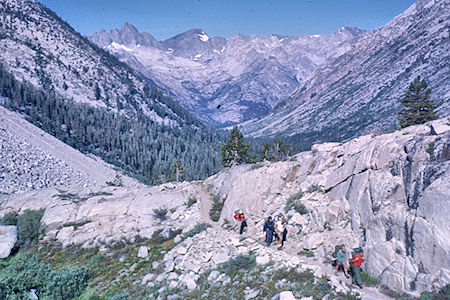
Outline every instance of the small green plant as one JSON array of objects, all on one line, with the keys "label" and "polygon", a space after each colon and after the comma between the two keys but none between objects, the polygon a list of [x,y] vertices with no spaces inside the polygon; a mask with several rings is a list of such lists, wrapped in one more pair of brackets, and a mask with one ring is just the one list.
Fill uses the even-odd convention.
[{"label": "small green plant", "polygon": [[100,191],[98,192],[90,192],[88,195],[89,199],[90,197],[101,196],[109,196],[113,195],[113,194],[109,192]]},{"label": "small green plant", "polygon": [[434,141],[429,143],[427,148],[426,151],[427,153],[431,155],[432,154],[434,150],[435,143]]},{"label": "small green plant", "polygon": [[196,203],[197,203],[197,198],[192,196],[193,197],[189,197],[187,202],[185,203],[189,209],[191,207]]},{"label": "small green plant", "polygon": [[150,239],[150,243],[154,245],[160,245],[175,238],[176,236],[182,232],[182,229],[174,230],[170,229],[168,235],[166,236],[162,235],[163,229],[159,229],[153,233],[151,238]]},{"label": "small green plant", "polygon": [[162,208],[157,208],[153,209],[153,216],[161,221],[165,221],[167,218],[168,209],[164,207]]},{"label": "small green plant", "polygon": [[371,277],[367,272],[361,272],[361,279],[364,284],[368,286],[375,286],[379,285],[379,281],[375,278]]},{"label": "small green plant", "polygon": [[402,254],[402,253],[401,249],[397,248],[396,247],[395,252],[400,255]]},{"label": "small green plant", "polygon": [[309,257],[313,257],[315,256],[314,251],[310,250],[303,250],[299,251],[298,255]]},{"label": "small green plant", "polygon": [[118,173],[116,173],[116,175],[113,181],[109,181],[105,183],[109,186],[111,186],[122,187],[123,185],[123,180],[120,174]]},{"label": "small green plant", "polygon": [[302,190],[300,190],[288,198],[285,206],[285,210],[286,214],[289,210],[293,209],[301,214],[305,214],[308,213],[308,212],[305,206],[299,201],[298,200],[302,198],[304,194]]},{"label": "small green plant", "polygon": [[90,221],[92,220],[87,219],[85,220],[84,220],[76,222],[69,222],[62,225],[62,227],[68,227],[73,226],[75,230],[93,221]]},{"label": "small green plant", "polygon": [[379,204],[375,205],[373,205],[372,208],[373,213],[377,212],[381,209],[381,205]]},{"label": "small green plant", "polygon": [[79,195],[74,193],[71,193],[65,190],[57,189],[58,193],[58,194],[53,195],[52,197],[57,197],[61,199],[62,200],[79,200],[81,199]]},{"label": "small green plant", "polygon": [[186,238],[191,237],[206,230],[207,228],[211,227],[211,225],[207,223],[199,223],[194,226],[194,228],[185,233],[184,236]]},{"label": "small green plant", "polygon": [[12,225],[17,225],[17,219],[18,215],[16,212],[12,211],[8,212],[0,219],[0,224],[3,225],[7,225],[5,226]]},{"label": "small green plant", "polygon": [[220,269],[227,273],[233,273],[240,270],[248,270],[246,271],[253,269],[256,265],[256,258],[255,256],[251,254],[247,255],[240,254],[240,255],[230,259],[226,262],[222,264],[221,263]]},{"label": "small green plant", "polygon": [[438,291],[428,292],[430,291],[425,291],[421,293],[419,300],[441,300],[445,299],[446,300],[450,299],[450,284],[447,284],[447,285],[443,287]]},{"label": "small green plant", "polygon": [[217,222],[219,219],[224,205],[225,199],[220,199],[222,198],[218,195],[215,195],[212,200],[213,200],[212,206],[209,213],[210,216],[212,221]]},{"label": "small green plant", "polygon": [[[400,294],[400,293],[397,292],[392,290],[388,287],[385,285],[381,285],[380,289],[380,292],[394,299],[404,300],[414,299],[416,299],[412,297],[405,293]],[[440,299],[439,297],[438,299]]]},{"label": "small green plant", "polygon": [[321,186],[317,184],[314,184],[309,187],[308,188],[306,191],[308,193],[312,193],[318,191],[316,192],[324,193],[324,191],[322,187],[323,186]]},{"label": "small green plant", "polygon": [[25,210],[23,214],[19,215],[17,219],[17,238],[16,247],[20,247],[28,245],[38,238],[41,232],[41,220],[44,214],[44,208],[39,210]]}]

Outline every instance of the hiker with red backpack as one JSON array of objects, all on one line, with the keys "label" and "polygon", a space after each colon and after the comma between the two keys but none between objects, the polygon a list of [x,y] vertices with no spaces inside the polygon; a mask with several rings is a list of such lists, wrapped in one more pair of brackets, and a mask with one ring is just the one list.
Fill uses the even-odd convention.
[{"label": "hiker with red backpack", "polygon": [[244,230],[245,227],[247,227],[247,223],[245,219],[245,217],[242,210],[236,210],[235,212],[234,219],[241,223],[240,228],[240,234],[242,234]]},{"label": "hiker with red backpack", "polygon": [[355,251],[356,252],[353,256],[351,261],[352,263],[352,284],[356,284],[357,285],[362,289],[363,287],[360,275],[362,262],[363,263],[365,260],[365,258],[363,254],[363,250],[360,248]]}]

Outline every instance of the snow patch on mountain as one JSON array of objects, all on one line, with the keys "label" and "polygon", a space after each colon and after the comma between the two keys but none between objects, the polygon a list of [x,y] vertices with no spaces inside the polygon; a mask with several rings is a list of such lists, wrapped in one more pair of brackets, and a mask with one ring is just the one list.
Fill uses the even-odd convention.
[{"label": "snow patch on mountain", "polygon": [[208,41],[209,40],[209,36],[203,32],[200,34],[198,34],[198,35],[201,41],[202,40],[204,42]]}]

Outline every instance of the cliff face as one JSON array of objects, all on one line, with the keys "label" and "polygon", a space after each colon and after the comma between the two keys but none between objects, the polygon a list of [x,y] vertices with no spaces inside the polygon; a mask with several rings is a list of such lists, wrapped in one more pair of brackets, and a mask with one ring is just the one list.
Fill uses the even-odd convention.
[{"label": "cliff face", "polygon": [[[365,267],[373,277],[395,290],[418,291],[439,287],[449,282],[450,274],[449,236],[450,224],[448,216],[450,209],[450,125],[448,120],[440,120],[427,125],[409,127],[393,133],[376,136],[366,135],[343,144],[331,143],[312,146],[312,151],[300,153],[289,161],[233,168],[208,179],[205,183],[213,186],[216,192],[226,196],[220,222],[230,219],[234,210],[240,208],[247,212],[254,227],[255,234],[262,228],[263,220],[266,216],[286,215],[289,223],[292,248],[313,250],[326,261],[337,245],[344,244],[348,250],[360,246],[364,248],[367,260]],[[290,197],[296,199],[293,203],[302,203],[308,212],[301,214],[290,208],[285,213]],[[302,197],[297,193],[303,191]]]},{"label": "cliff face", "polygon": [[[389,134],[363,136],[342,144],[332,143],[314,145],[311,151],[303,152],[283,162],[270,162],[232,167],[201,182],[187,182],[150,187],[124,180],[124,186],[109,186],[100,182],[87,188],[80,185],[66,186],[64,191],[51,187],[22,194],[16,193],[0,195],[0,216],[9,211],[22,212],[26,209],[46,208],[43,223],[46,233],[44,241],[58,243],[64,246],[75,244],[85,247],[100,247],[104,244],[125,239],[133,241],[136,235],[149,238],[157,231],[166,236],[181,229],[182,233],[174,239],[176,245],[156,264],[159,270],[144,277],[152,279],[151,284],[167,282],[172,287],[194,289],[201,275],[208,270],[216,270],[218,265],[239,254],[253,253],[261,266],[273,261],[280,268],[312,269],[317,276],[328,275],[335,290],[346,292],[350,289],[339,276],[334,275],[330,265],[335,246],[343,244],[348,252],[355,247],[363,247],[366,257],[363,267],[369,274],[394,290],[416,293],[426,290],[436,290],[450,283],[450,218],[449,194],[450,188],[450,121],[447,117],[424,125],[412,126]],[[262,230],[265,217],[286,216],[288,227],[288,239],[282,252],[263,245]],[[236,209],[242,209],[248,220],[248,231],[241,237],[233,227],[233,214]],[[208,215],[212,200],[226,199],[218,223],[212,222]],[[191,237],[181,237],[197,224],[208,222],[213,227]],[[302,249],[314,253],[314,258],[300,256]],[[166,208],[165,219],[158,218],[157,209]],[[216,283],[225,285],[227,281],[222,276]]]}]

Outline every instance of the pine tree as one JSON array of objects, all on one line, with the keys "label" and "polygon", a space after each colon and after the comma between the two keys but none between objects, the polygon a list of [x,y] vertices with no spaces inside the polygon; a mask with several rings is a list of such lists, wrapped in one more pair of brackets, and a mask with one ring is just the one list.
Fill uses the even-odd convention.
[{"label": "pine tree", "polygon": [[222,156],[222,164],[225,166],[231,166],[239,164],[245,162],[248,157],[248,152],[250,145],[244,143],[242,134],[239,130],[235,125],[230,133],[230,137],[222,148],[221,152]]},{"label": "pine tree", "polygon": [[432,90],[428,88],[426,81],[419,76],[411,82],[405,95],[401,102],[406,108],[401,110],[398,112],[399,118],[398,116],[399,123],[402,128],[412,125],[418,124],[422,124],[428,121],[434,120],[438,118],[437,112],[435,111],[436,107],[433,102],[433,101],[428,98]]},{"label": "pine tree", "polygon": [[260,160],[263,161],[269,160],[269,153],[270,149],[269,144],[265,143],[267,144],[264,144],[263,150],[261,151],[260,156]]},{"label": "pine tree", "polygon": [[291,155],[294,148],[284,142],[284,140],[277,139],[276,138],[272,147],[274,151],[272,155],[272,157],[276,160],[280,161],[284,161],[288,158],[287,157]]},{"label": "pine tree", "polygon": [[179,183],[181,176],[182,178],[183,170],[181,163],[177,160],[174,164],[172,173],[172,177],[176,179],[174,180]]}]

